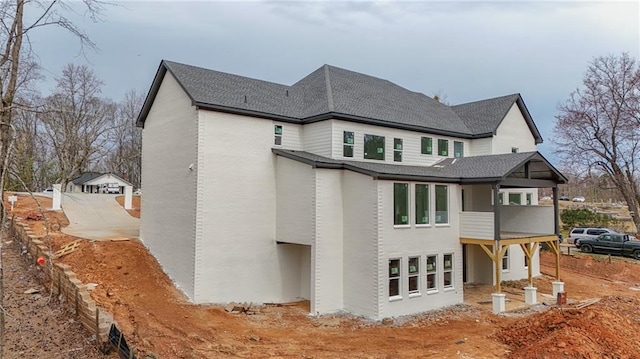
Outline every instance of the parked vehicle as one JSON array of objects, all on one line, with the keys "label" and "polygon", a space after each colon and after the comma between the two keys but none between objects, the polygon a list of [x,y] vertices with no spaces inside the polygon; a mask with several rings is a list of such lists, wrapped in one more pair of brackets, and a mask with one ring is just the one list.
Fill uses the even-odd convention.
[{"label": "parked vehicle", "polygon": [[570,198],[567,196],[560,196],[559,199],[561,201],[570,201]]},{"label": "parked vehicle", "polygon": [[549,196],[544,196],[540,198],[539,201],[550,201],[553,199]]},{"label": "parked vehicle", "polygon": [[47,188],[43,190],[43,193],[52,193],[53,191],[53,189],[51,188]]},{"label": "parked vehicle", "polygon": [[575,197],[571,200],[574,202],[585,202],[585,197],[579,196],[577,197]]},{"label": "parked vehicle", "polygon": [[587,253],[600,253],[627,256],[640,260],[640,241],[636,240],[631,240],[629,236],[625,234],[613,233],[606,233],[594,238],[585,238],[580,240],[580,251]]},{"label": "parked vehicle", "polygon": [[602,234],[607,233],[614,233],[616,232],[608,228],[596,227],[575,227],[570,231],[568,239],[568,243],[572,243],[579,247],[579,240],[582,238],[595,238]]}]

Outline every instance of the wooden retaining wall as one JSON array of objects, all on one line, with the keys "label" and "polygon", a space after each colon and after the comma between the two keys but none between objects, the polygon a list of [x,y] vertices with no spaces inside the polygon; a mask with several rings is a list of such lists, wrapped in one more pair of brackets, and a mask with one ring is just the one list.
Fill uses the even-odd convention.
[{"label": "wooden retaining wall", "polygon": [[44,237],[35,234],[27,223],[16,218],[11,220],[10,233],[14,240],[19,240],[34,258],[43,257],[47,263],[54,263],[52,272],[49,265],[44,265],[46,278],[53,284],[50,288],[68,310],[75,314],[77,318],[88,331],[96,334],[96,342],[100,347],[108,341],[109,328],[113,322],[113,316],[99,308],[91,297],[86,285],[80,281],[68,265],[52,261],[48,246],[42,239]]}]

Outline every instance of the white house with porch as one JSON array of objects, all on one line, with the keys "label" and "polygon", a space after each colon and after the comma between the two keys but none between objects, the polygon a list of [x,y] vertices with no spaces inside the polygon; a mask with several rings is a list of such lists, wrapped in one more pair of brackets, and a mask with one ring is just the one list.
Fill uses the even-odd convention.
[{"label": "white house with porch", "polygon": [[537,206],[537,188],[556,188],[567,180],[536,149],[541,137],[519,93],[455,106],[444,105],[429,97],[378,78],[326,65],[288,86],[162,60],[137,122],[143,128],[142,179],[145,195],[141,210],[141,239],[180,289],[195,303],[310,301],[311,314],[322,314],[342,310],[377,319],[421,312],[463,302],[463,283],[493,284],[499,294],[501,280],[539,276],[538,244],[545,242],[558,254],[558,206]]},{"label": "white house with porch", "polygon": [[115,174],[111,173],[89,172],[85,172],[73,179],[67,184],[66,189],[67,192],[99,193],[124,194],[127,187],[132,187],[132,184]]}]

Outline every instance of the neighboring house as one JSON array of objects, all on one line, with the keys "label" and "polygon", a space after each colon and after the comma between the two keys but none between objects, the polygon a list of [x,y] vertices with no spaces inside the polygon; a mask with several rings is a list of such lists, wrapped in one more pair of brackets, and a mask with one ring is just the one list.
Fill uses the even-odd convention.
[{"label": "neighboring house", "polygon": [[[162,60],[137,122],[143,128],[142,177],[145,196],[141,211],[141,238],[175,283],[196,303],[243,301],[262,303],[309,299],[313,315],[342,310],[377,319],[420,312],[463,302],[463,282],[494,284],[499,293],[502,279],[519,279],[539,275],[538,244],[546,242],[557,254],[557,207],[537,206],[537,188],[556,188],[567,180],[535,149],[542,139],[520,95],[516,94],[451,107],[382,79],[326,65],[290,86],[273,83]],[[523,204],[508,206],[504,198]]]},{"label": "neighboring house", "polygon": [[109,193],[114,194],[116,193],[123,194],[126,186],[131,186],[131,184],[116,174],[110,173],[88,172],[84,172],[78,177],[73,179],[66,185],[66,192],[102,193]]}]

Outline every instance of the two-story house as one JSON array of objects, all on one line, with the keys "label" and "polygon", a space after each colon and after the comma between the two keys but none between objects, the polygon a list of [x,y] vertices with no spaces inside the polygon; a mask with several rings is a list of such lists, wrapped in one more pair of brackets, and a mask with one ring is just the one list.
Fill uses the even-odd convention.
[{"label": "two-story house", "polygon": [[180,289],[195,303],[222,303],[230,301],[275,302],[308,299],[313,315],[342,310],[377,319],[429,310],[463,302],[463,282],[499,285],[502,279],[519,279],[539,275],[538,244],[545,241],[557,251],[557,207],[537,206],[537,188],[554,188],[567,180],[535,148],[543,141],[519,94],[515,94],[451,107],[382,79],[326,65],[290,86],[268,82],[162,60],[137,122],[143,129],[142,178],[145,191],[141,211],[141,239]]}]

